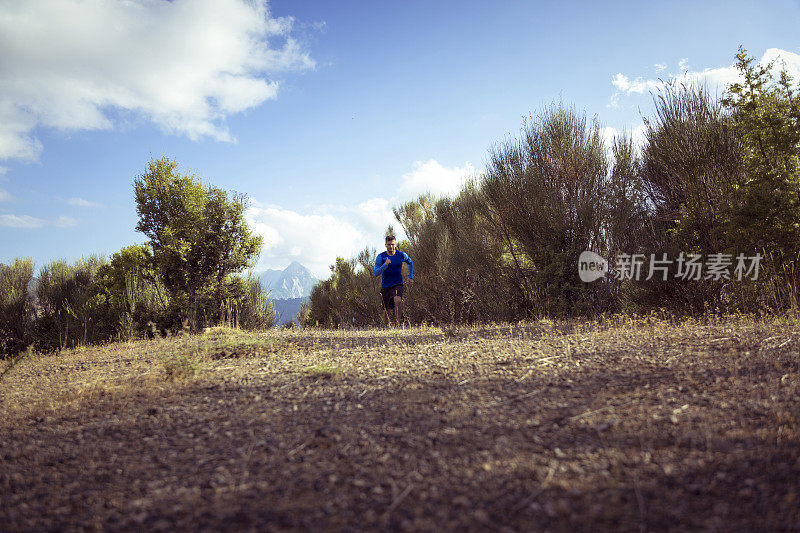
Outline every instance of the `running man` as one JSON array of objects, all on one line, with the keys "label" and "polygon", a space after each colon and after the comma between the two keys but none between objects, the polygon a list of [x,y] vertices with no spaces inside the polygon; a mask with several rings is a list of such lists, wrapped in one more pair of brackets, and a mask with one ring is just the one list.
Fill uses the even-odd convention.
[{"label": "running man", "polygon": [[410,257],[403,252],[396,250],[396,238],[392,235],[387,235],[385,241],[386,251],[379,254],[375,261],[374,276],[382,275],[381,292],[387,327],[391,324],[389,310],[394,309],[395,319],[398,326],[402,325],[403,314],[402,309],[403,287],[402,266],[403,262],[408,262],[408,280],[409,286],[413,286],[413,263]]}]

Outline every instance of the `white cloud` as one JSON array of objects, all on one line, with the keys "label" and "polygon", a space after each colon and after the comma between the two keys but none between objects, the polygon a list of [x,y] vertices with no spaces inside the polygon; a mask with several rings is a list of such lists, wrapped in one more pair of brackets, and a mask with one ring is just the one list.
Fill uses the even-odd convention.
[{"label": "white cloud", "polygon": [[630,81],[628,77],[621,73],[617,73],[612,79],[612,83],[619,91],[630,94],[633,93],[641,94],[656,89],[661,86],[662,82],[659,80],[647,80],[640,77]]},{"label": "white cloud", "polygon": [[413,163],[413,170],[403,175],[399,191],[403,197],[416,197],[421,194],[429,192],[436,196],[457,194],[462,188],[466,180],[475,173],[475,169],[470,162],[466,162],[463,167],[445,168],[433,158],[427,161],[417,161]]},{"label": "white cloud", "polygon": [[380,235],[387,229],[388,225],[398,226],[393,214],[392,207],[398,203],[384,198],[374,198],[359,204],[355,209],[349,210],[348,214],[365,235]]},{"label": "white cloud", "polygon": [[72,217],[64,216],[60,216],[56,219],[50,221],[28,215],[0,214],[0,227],[4,227],[30,229],[42,228],[47,226],[61,228],[68,228],[77,226],[80,222]]},{"label": "white cloud", "polygon": [[355,254],[366,245],[364,233],[351,222],[342,217],[333,215],[303,214],[274,205],[261,206],[255,200],[247,212],[248,225],[264,238],[261,258],[255,269],[284,268],[292,261],[297,260],[310,269],[314,275],[320,278],[327,278],[330,272],[328,266],[333,263],[337,256],[348,258]]},{"label": "white cloud", "polygon": [[644,145],[646,130],[646,126],[642,123],[639,124],[622,132],[613,127],[607,127],[601,128],[600,133],[603,139],[606,152],[610,158],[613,153],[613,144],[615,139],[620,137],[624,134],[631,138],[635,149],[639,149]]},{"label": "white cloud", "polygon": [[600,129],[600,134],[603,140],[605,149],[609,154],[615,139],[620,136],[619,130],[613,127],[604,127]]},{"label": "white cloud", "polygon": [[246,110],[276,97],[279,83],[266,77],[279,72],[313,68],[314,61],[291,36],[293,18],[272,18],[266,0],[134,0],[111,2],[100,0],[9,0],[3,3],[0,21],[0,49],[3,57],[0,73],[0,159],[36,160],[43,147],[33,133],[38,126],[69,130],[107,129],[114,125],[109,111],[118,110],[140,114],[167,131],[197,139],[205,136],[224,141],[233,140],[224,123],[228,115]]},{"label": "white cloud", "polygon": [[786,70],[796,84],[800,78],[800,55],[780,49],[775,48],[767,49],[760,63],[764,64],[773,63],[773,70],[778,72],[782,69]]},{"label": "white cloud", "polygon": [[13,198],[12,197],[6,190],[2,189],[0,189],[0,201],[9,201]]},{"label": "white cloud", "polygon": [[25,215],[20,216],[12,214],[0,214],[0,227],[24,228],[28,229],[39,228],[45,226],[47,222],[45,220]]},{"label": "white cloud", "polygon": [[635,147],[640,148],[644,146],[646,138],[647,127],[643,123],[636,126],[633,130],[631,134],[632,140]]},{"label": "white cloud", "polygon": [[661,72],[667,68],[667,65],[658,63],[654,64],[654,66],[656,70],[656,72]]},{"label": "white cloud", "polygon": [[680,75],[675,77],[678,83],[689,85],[698,85],[707,87],[712,93],[716,92],[721,93],[726,89],[728,85],[739,80],[738,71],[732,66],[728,67],[722,67],[713,69],[707,68],[702,71],[687,71]]},{"label": "white cloud", "polygon": [[[0,84],[0,160],[13,158],[28,161],[32,161],[37,159],[42,149],[41,143],[29,134],[35,126],[37,121],[30,112],[16,108],[7,96],[2,84]],[[0,76],[3,72],[2,67],[0,67]]]},{"label": "white cloud", "polygon": [[78,220],[71,217],[63,216],[59,216],[57,220],[52,224],[57,227],[62,228],[74,227],[78,225]]},{"label": "white cloud", "polygon": [[264,270],[270,268],[284,268],[294,259],[306,266],[320,279],[327,279],[330,274],[329,265],[333,264],[337,256],[351,258],[366,247],[382,249],[384,233],[388,225],[394,225],[399,240],[405,237],[392,212],[392,207],[413,199],[425,192],[431,192],[437,195],[452,195],[460,191],[465,178],[475,173],[473,166],[468,162],[461,167],[447,168],[432,159],[413,163],[411,172],[403,174],[399,194],[391,198],[372,198],[354,206],[334,205],[316,206],[312,213],[301,213],[273,205],[265,206],[254,200],[247,212],[248,225],[264,238],[262,253],[255,270]]},{"label": "white cloud", "polygon": [[[621,73],[615,74],[612,78],[612,85],[616,88],[616,92],[610,97],[609,107],[618,107],[620,95],[643,94],[647,92],[654,92],[662,88],[666,82],[671,81],[687,85],[704,86],[713,94],[722,94],[730,84],[741,81],[738,71],[734,65],[715,68],[706,68],[702,70],[691,70],[688,64],[688,59],[684,58],[679,61],[679,72],[670,74],[663,79],[648,79],[641,77],[631,78]],[[782,49],[773,48],[766,50],[759,63],[765,65],[772,62],[775,75],[783,68],[796,80],[800,79],[800,55]]]},{"label": "white cloud", "polygon": [[92,202],[82,198],[71,198],[67,200],[67,204],[72,206],[83,207],[101,207],[103,204]]}]

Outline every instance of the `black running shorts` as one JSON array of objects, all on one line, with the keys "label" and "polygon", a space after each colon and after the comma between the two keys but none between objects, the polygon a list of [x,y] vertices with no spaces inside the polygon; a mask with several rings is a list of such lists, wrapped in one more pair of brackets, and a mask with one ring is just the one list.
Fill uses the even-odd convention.
[{"label": "black running shorts", "polygon": [[383,305],[385,309],[389,310],[395,307],[394,301],[394,297],[398,296],[402,298],[403,294],[403,284],[398,284],[391,287],[381,287],[381,293]]}]

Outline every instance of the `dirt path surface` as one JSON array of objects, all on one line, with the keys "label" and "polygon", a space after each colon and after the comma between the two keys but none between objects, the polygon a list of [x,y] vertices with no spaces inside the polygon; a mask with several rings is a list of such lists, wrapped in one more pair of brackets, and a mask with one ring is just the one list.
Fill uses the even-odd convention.
[{"label": "dirt path surface", "polygon": [[0,531],[87,530],[477,530],[799,530],[800,521],[800,327],[796,323],[729,318],[709,322],[671,324],[655,320],[555,327],[547,322],[520,327],[449,330],[245,333],[219,330],[205,335],[107,346],[51,356],[32,356],[13,367],[0,382]]}]

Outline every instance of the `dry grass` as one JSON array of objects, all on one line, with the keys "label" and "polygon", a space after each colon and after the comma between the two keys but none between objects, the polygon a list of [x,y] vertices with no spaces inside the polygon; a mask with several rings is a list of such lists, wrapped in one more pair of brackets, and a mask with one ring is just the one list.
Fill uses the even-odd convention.
[{"label": "dry grass", "polygon": [[791,320],[720,317],[680,322],[619,317],[596,323],[538,323],[443,330],[273,331],[256,335],[218,328],[204,335],[129,343],[27,358],[0,379],[0,530],[103,529],[464,529],[516,530],[539,529],[793,529],[800,523],[800,325]]}]

